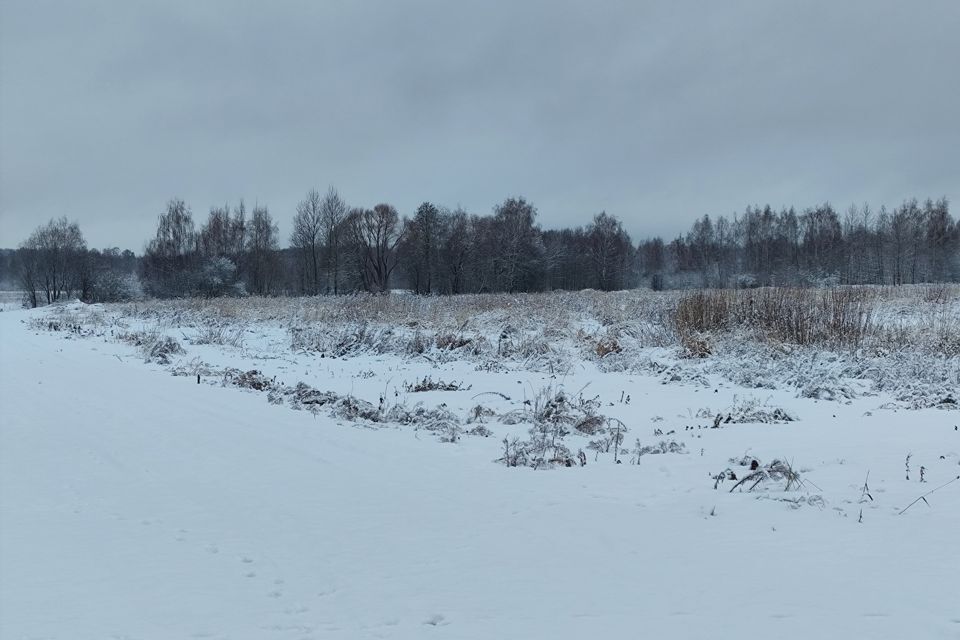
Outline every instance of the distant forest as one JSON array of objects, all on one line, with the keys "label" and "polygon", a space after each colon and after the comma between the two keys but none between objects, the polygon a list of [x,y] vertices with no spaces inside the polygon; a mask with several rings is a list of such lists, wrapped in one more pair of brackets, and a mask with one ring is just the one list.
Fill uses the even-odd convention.
[{"label": "distant forest", "polygon": [[172,199],[159,217],[156,229],[140,256],[126,249],[89,249],[78,224],[61,217],[38,228],[17,248],[0,251],[0,281],[24,290],[27,304],[36,305],[75,298],[91,301],[126,301],[146,295],[160,297],[244,295],[311,295],[406,289],[418,294],[445,294],[590,289],[738,287],[778,285],[889,284],[960,281],[960,225],[950,214],[947,200],[906,201],[892,210],[855,205],[841,214],[827,204],[801,210],[752,207],[729,217],[702,216],[687,233],[668,241],[656,237],[635,243],[616,217],[601,212],[580,228],[544,229],[538,224],[536,207],[523,198],[508,198],[484,216],[424,203],[410,216],[403,216],[389,203],[367,208],[350,207],[333,187],[324,194],[312,189],[296,208],[290,237],[282,239],[267,207],[216,206],[198,223],[184,200]]}]

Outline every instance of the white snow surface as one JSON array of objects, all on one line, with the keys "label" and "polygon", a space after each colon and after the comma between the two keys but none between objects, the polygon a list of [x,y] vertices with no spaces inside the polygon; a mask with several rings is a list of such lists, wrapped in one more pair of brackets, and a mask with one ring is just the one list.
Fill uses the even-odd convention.
[{"label": "white snow surface", "polygon": [[[343,360],[284,348],[284,334],[265,326],[250,335],[244,348],[190,344],[170,365],[146,363],[135,348],[104,335],[85,338],[31,324],[50,310],[0,312],[0,639],[225,638],[731,638],[960,638],[960,481],[947,484],[960,474],[960,412],[940,409],[890,410],[882,393],[839,402],[801,398],[792,390],[744,389],[708,374],[706,384],[667,384],[653,375],[606,371],[587,361],[562,377],[539,371],[476,371],[475,363],[365,354]],[[488,417],[489,437],[462,436],[451,444],[415,426],[347,420],[267,402],[266,394],[220,384],[218,377],[172,376],[169,369],[197,358],[220,367],[255,368],[290,385],[300,382],[373,402],[443,405],[462,419],[480,402],[502,416],[546,386],[600,399],[600,412],[627,425],[624,448],[673,440],[686,446],[687,453],[620,457],[586,450],[587,437],[569,436],[567,446],[587,451],[588,465],[534,470],[497,464],[505,435],[525,435],[530,424],[509,425]],[[728,468],[742,476],[746,469],[729,461],[740,457],[789,460],[805,481],[801,489],[730,492],[732,481],[715,485],[714,476]],[[782,424],[714,424],[710,417],[747,398],[783,409],[798,420]],[[469,390],[410,393],[403,388],[425,376],[472,385]],[[901,514],[918,496],[945,485]]]}]

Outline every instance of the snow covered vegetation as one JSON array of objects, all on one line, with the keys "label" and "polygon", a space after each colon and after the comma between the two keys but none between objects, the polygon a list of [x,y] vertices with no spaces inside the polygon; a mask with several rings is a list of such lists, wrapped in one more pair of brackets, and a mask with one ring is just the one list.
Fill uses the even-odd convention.
[{"label": "snow covered vegetation", "polygon": [[916,286],[497,294],[447,296],[375,295],[293,298],[246,297],[58,305],[0,312],[0,402],[0,638],[439,638],[718,637],[771,632],[782,638],[954,638],[960,636],[960,551],[960,286]]}]

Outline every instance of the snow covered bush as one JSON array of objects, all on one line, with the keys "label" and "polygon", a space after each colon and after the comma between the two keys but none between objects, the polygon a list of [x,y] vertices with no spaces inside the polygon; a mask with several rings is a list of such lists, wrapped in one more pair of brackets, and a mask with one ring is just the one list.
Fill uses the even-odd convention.
[{"label": "snow covered bush", "polygon": [[430,376],[426,376],[421,380],[416,381],[413,383],[404,383],[404,387],[405,391],[413,393],[432,391],[453,391],[468,390],[472,387],[463,383],[454,381],[446,382],[439,380],[435,380]]},{"label": "snow covered bush", "polygon": [[687,453],[686,445],[682,442],[661,440],[660,442],[654,445],[643,445],[639,439],[637,439],[633,452],[635,456],[635,460],[638,464],[640,458],[645,455],[654,455],[670,453],[679,454],[683,454]]},{"label": "snow covered bush", "polygon": [[267,377],[258,370],[241,371],[233,368],[229,368],[223,372],[224,385],[229,385],[262,392],[268,392],[277,388],[276,377]]},{"label": "snow covered bush", "polygon": [[244,338],[245,328],[242,326],[237,326],[220,322],[212,322],[200,328],[197,333],[190,337],[190,343],[196,345],[202,345],[206,344],[238,347],[242,347]]},{"label": "snow covered bush", "polygon": [[95,275],[89,301],[102,303],[119,302],[127,302],[141,299],[145,296],[139,279],[134,273],[125,273],[110,269],[104,269]]},{"label": "snow covered bush", "polygon": [[752,397],[745,398],[735,397],[733,404],[727,409],[717,414],[714,419],[714,427],[723,424],[751,423],[774,424],[791,422],[796,419],[784,409],[771,405],[767,402],[761,402],[758,398]]},{"label": "snow covered bush", "polygon": [[799,474],[788,461],[774,460],[766,465],[759,465],[743,476],[731,487],[730,492],[737,490],[750,492],[759,488],[764,490],[773,489],[788,491],[799,489],[804,484]]},{"label": "snow covered bush", "polygon": [[196,285],[198,294],[209,297],[234,296],[246,294],[236,265],[231,259],[222,256],[209,259],[204,263],[197,274]]},{"label": "snow covered bush", "polygon": [[876,293],[869,287],[836,287],[818,289],[777,288],[701,291],[686,295],[677,302],[673,323],[680,337],[717,332],[750,330],[760,339],[799,345],[815,344],[842,347],[857,347],[876,330],[873,318]]},{"label": "snow covered bush", "polygon": [[170,356],[184,354],[185,351],[178,341],[157,331],[147,332],[136,332],[122,333],[117,336],[121,341],[126,342],[139,348],[145,362],[154,362],[160,364],[170,364]]}]

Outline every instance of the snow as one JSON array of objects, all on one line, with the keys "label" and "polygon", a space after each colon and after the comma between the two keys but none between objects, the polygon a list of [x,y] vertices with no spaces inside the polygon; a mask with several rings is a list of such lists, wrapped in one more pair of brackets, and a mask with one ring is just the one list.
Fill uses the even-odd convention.
[{"label": "snow", "polygon": [[24,293],[19,291],[14,291],[0,290],[0,312],[11,310],[20,309],[23,305]]},{"label": "snow", "polygon": [[[705,368],[701,382],[668,384],[648,371],[603,371],[587,360],[560,374],[514,366],[482,371],[468,358],[444,362],[368,352],[337,360],[290,348],[286,331],[269,322],[244,322],[244,346],[191,345],[180,327],[165,325],[187,350],[167,364],[145,363],[139,350],[113,336],[126,312],[74,305],[58,309],[0,312],[0,638],[441,638],[724,637],[769,634],[779,637],[960,638],[959,480],[900,513],[912,500],[960,475],[960,413],[942,409],[881,409],[893,399],[880,391],[837,402],[799,397],[793,388],[747,389]],[[599,399],[601,412],[628,425],[624,448],[673,440],[686,445],[687,453],[652,454],[614,464],[611,454],[588,451],[586,436],[568,436],[568,446],[588,452],[586,467],[535,469],[498,465],[504,435],[525,436],[530,423],[510,425],[488,417],[489,438],[462,435],[451,444],[416,426],[353,420],[268,402],[265,394],[222,384],[228,366],[367,400],[447,409],[464,418],[478,402],[500,415],[520,409],[546,386]],[[714,489],[715,475],[729,468],[742,477],[746,469],[729,461],[746,456],[765,462],[789,460],[806,484],[798,491],[730,492],[730,480]],[[712,430],[712,416],[747,400],[784,410],[798,420],[779,424],[728,423]],[[94,313],[106,318],[91,336],[42,328],[59,313]],[[462,391],[405,392],[403,386],[428,376],[472,386]],[[207,374],[173,376],[170,371],[202,364]],[[650,348],[651,357],[666,358],[665,350]],[[861,491],[869,471],[870,500]]]}]

